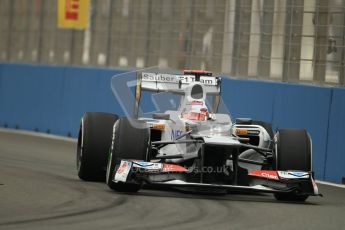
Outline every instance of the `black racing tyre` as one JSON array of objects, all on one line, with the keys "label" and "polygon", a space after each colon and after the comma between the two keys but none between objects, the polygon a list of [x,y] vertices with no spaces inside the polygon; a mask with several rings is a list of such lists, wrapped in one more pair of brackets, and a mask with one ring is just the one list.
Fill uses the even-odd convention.
[{"label": "black racing tyre", "polygon": [[[279,129],[276,135],[276,140],[273,168],[277,170],[298,170],[307,172],[311,171],[311,141],[309,136],[306,130],[302,129]],[[275,194],[275,198],[278,200],[289,201],[305,201],[308,197],[307,195],[289,194]]]},{"label": "black racing tyre", "polygon": [[84,114],[80,126],[78,138],[77,153],[77,165],[78,175],[80,179],[87,181],[105,181],[107,161],[108,152],[111,144],[112,130],[114,124],[118,118],[118,116],[113,114],[108,113],[96,112],[89,112]]},{"label": "black racing tyre", "polygon": [[271,124],[263,121],[254,120],[252,123],[254,125],[259,125],[266,129],[266,130],[268,133],[271,139],[273,140],[274,135],[273,131],[272,126]]},{"label": "black racing tyre", "polygon": [[112,142],[109,156],[108,161],[107,169],[106,182],[111,189],[120,192],[137,192],[141,188],[141,184],[135,183],[114,182],[113,179],[122,159],[139,160],[149,161],[150,141],[150,129],[144,121],[126,118],[120,118],[115,124],[113,129]]}]

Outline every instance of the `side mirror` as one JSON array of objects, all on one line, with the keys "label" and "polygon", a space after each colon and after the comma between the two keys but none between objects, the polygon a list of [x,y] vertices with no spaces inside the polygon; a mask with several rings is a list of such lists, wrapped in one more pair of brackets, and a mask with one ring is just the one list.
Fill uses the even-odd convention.
[{"label": "side mirror", "polygon": [[154,113],[152,116],[153,119],[168,120],[170,120],[170,114],[160,113]]},{"label": "side mirror", "polygon": [[251,125],[253,121],[252,120],[251,118],[236,118],[236,124]]}]

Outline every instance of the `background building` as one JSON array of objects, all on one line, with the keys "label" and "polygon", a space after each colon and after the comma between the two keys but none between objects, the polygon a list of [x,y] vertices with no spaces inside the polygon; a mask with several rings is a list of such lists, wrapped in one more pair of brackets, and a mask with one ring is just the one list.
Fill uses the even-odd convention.
[{"label": "background building", "polygon": [[89,29],[81,30],[57,28],[57,0],[0,0],[0,61],[72,65],[138,68],[157,66],[174,69],[199,68],[220,72],[233,76],[286,81],[299,81],[326,84],[344,85],[345,33],[345,1],[339,0],[191,0],[104,0],[100,1],[90,0],[91,12]]}]

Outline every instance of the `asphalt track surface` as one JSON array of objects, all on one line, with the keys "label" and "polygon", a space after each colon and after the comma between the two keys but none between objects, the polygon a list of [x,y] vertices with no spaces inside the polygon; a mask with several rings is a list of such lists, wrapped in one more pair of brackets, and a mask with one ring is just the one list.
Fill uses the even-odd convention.
[{"label": "asphalt track surface", "polygon": [[142,190],[136,194],[121,194],[111,191],[105,184],[80,181],[77,177],[75,166],[75,156],[76,144],[71,142],[4,132],[0,131],[0,229],[116,229],[254,229],[276,230],[291,229],[334,229],[338,230],[345,229],[345,189],[328,186],[320,185],[320,189],[324,197],[312,197],[305,203],[285,203],[275,201],[272,195],[263,194],[255,195],[242,194],[216,195],[205,195],[187,194],[174,191]]}]

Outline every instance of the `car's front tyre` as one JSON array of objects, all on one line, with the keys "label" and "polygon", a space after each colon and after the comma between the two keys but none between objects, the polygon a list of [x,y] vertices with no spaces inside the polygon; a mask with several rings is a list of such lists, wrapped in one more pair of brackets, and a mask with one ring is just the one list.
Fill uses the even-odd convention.
[{"label": "car's front tyre", "polygon": [[111,189],[120,192],[137,192],[141,187],[141,183],[115,182],[114,180],[116,172],[122,160],[136,160],[149,161],[150,141],[150,130],[145,122],[138,120],[126,118],[120,118],[115,124],[113,129],[112,142],[108,159],[106,179],[106,182]]},{"label": "car's front tyre", "polygon": [[[279,129],[275,137],[275,142],[274,169],[283,171],[290,170],[304,171],[307,172],[311,171],[311,164],[312,166],[311,157],[311,141],[309,136],[306,130],[302,129]],[[308,195],[303,195],[292,193],[278,193],[274,195],[277,200],[288,201],[305,201],[308,197]]]}]

